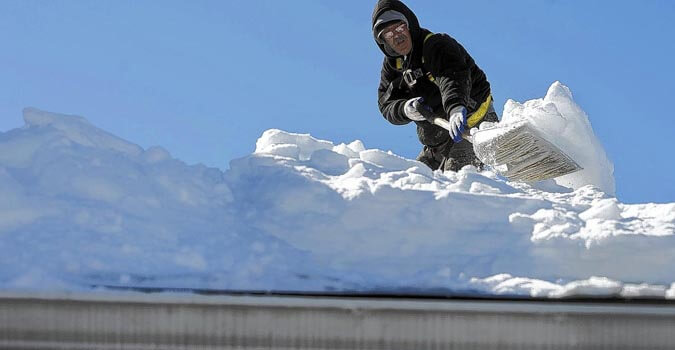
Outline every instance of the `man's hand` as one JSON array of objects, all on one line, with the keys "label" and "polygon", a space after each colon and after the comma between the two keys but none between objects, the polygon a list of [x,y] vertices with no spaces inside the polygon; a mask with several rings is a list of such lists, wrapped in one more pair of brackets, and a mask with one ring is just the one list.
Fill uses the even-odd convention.
[{"label": "man's hand", "polygon": [[467,111],[465,107],[460,105],[460,106],[455,107],[450,111],[449,120],[448,120],[452,129],[449,130],[450,136],[455,143],[462,141],[462,133],[464,132],[467,122]]},{"label": "man's hand", "polygon": [[423,99],[422,97],[418,97],[407,100],[404,106],[404,112],[406,117],[414,121],[423,121],[427,119],[419,112],[418,108],[425,108],[423,104],[422,105]]}]

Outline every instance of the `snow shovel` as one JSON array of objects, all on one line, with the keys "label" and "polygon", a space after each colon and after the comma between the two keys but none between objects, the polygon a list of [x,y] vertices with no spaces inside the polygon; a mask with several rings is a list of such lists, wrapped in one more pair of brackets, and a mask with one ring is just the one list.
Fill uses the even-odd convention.
[{"label": "snow shovel", "polygon": [[[461,136],[472,143],[474,151],[480,161],[490,166],[501,175],[512,181],[535,182],[558,177],[578,171],[582,169],[576,162],[556,146],[548,141],[526,121],[507,124],[496,124],[492,127],[477,131],[471,137],[468,131]],[[420,112],[428,121],[450,131],[450,123],[445,119],[436,115],[432,112],[419,108]]]}]

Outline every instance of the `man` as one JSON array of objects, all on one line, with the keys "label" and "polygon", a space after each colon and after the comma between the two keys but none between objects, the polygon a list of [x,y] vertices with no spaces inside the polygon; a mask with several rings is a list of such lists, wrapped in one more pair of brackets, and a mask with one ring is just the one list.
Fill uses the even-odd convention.
[{"label": "man", "polygon": [[[433,169],[457,171],[467,164],[481,168],[482,164],[475,156],[472,145],[461,137],[468,128],[477,127],[482,121],[499,122],[493,107],[490,86],[484,73],[475,63],[473,59],[459,43],[447,34],[434,34],[420,26],[415,14],[399,0],[379,0],[374,10],[372,20],[373,33],[378,46],[385,55],[378,92],[378,102],[381,113],[391,123],[397,125],[407,124],[412,121],[416,123],[418,136],[423,148],[417,159]],[[450,132],[427,121],[423,115],[429,112],[448,120],[453,127]]]}]

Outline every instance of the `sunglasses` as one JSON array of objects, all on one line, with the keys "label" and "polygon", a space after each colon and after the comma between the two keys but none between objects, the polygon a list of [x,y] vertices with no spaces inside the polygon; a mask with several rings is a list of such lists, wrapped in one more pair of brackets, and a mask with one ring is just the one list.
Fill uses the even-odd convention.
[{"label": "sunglasses", "polygon": [[401,22],[400,24],[395,27],[390,29],[386,29],[381,32],[378,37],[383,41],[386,40],[392,40],[396,32],[397,33],[402,33],[406,30],[407,26],[406,22]]}]

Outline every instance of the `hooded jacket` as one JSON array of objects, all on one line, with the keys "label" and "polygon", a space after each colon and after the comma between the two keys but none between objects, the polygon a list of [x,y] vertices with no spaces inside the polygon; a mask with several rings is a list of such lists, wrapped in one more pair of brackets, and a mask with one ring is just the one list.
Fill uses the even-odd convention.
[{"label": "hooded jacket", "polygon": [[[473,113],[490,95],[490,86],[484,73],[475,63],[463,46],[447,34],[433,34],[428,30],[421,27],[415,14],[399,0],[379,0],[373,12],[371,28],[375,26],[376,19],[385,11],[392,10],[399,12],[407,18],[409,29],[413,43],[411,52],[406,57],[397,57],[390,55],[381,43],[375,40],[385,56],[382,67],[380,83],[378,89],[378,103],[380,111],[386,120],[395,125],[402,125],[410,122],[403,110],[405,102],[410,98],[423,97],[425,102],[436,113],[447,117],[454,107],[461,105],[467,108],[469,114]],[[449,135],[447,131],[426,121],[417,122],[418,136],[422,144],[433,147],[448,141]],[[419,78],[414,86],[410,86],[403,80],[403,72],[409,69],[415,70],[421,69],[424,74],[430,73],[433,77],[433,81],[425,77]],[[401,68],[397,67],[397,58],[404,60]]]}]

